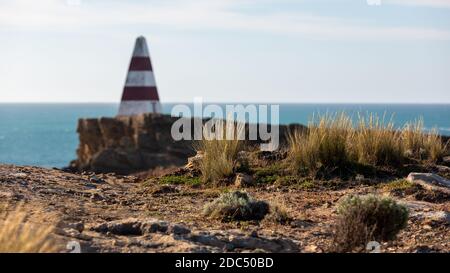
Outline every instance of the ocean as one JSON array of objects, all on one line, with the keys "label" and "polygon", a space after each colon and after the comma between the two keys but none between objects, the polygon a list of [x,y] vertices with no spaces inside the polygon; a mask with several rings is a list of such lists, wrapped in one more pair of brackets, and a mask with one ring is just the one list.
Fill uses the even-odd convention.
[{"label": "ocean", "polygon": [[[77,122],[78,118],[112,117],[116,115],[118,108],[118,104],[93,104],[0,104],[0,163],[49,167],[63,167],[68,165],[71,160],[75,159],[78,142],[78,137],[76,131]],[[280,124],[298,123],[306,124],[313,114],[324,113],[331,113],[344,111],[354,116],[358,113],[376,113],[381,116],[385,115],[389,119],[393,114],[396,125],[400,126],[407,122],[422,117],[424,121],[426,129],[437,128],[442,135],[450,135],[450,104],[435,104],[431,105],[423,104],[280,104]],[[174,104],[163,104],[163,112],[169,114]]]}]

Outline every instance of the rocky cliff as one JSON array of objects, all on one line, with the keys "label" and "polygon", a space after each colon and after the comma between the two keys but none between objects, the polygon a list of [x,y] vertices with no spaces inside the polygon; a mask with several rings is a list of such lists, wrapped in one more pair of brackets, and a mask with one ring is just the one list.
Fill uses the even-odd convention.
[{"label": "rocky cliff", "polygon": [[[142,115],[118,117],[114,118],[80,119],[78,123],[79,145],[77,152],[77,159],[71,163],[71,167],[78,171],[91,171],[101,173],[114,172],[120,174],[126,174],[151,169],[156,167],[179,166],[186,163],[187,158],[195,154],[191,141],[174,141],[171,135],[171,126],[178,118],[167,115],[151,114],[142,114]],[[285,142],[287,131],[302,127],[301,125],[290,125],[288,126],[280,126],[279,130],[281,143]]]},{"label": "rocky cliff", "polygon": [[174,141],[171,136],[171,125],[177,119],[166,115],[157,115],[147,114],[134,116],[111,118],[85,119],[79,119],[77,131],[79,135],[79,146],[77,150],[77,158],[71,165],[80,171],[87,170],[97,172],[105,172],[128,173],[149,169],[159,166],[179,165],[184,163],[185,159],[193,154],[194,152],[190,143],[186,141]]}]

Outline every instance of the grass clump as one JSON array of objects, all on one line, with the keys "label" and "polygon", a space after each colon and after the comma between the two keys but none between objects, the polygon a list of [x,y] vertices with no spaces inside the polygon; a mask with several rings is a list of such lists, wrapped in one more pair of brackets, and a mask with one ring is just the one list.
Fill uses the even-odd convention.
[{"label": "grass clump", "polygon": [[436,129],[433,129],[429,132],[423,133],[424,128],[424,124],[423,119],[419,119],[414,122],[407,123],[402,131],[402,138],[406,151],[410,157],[421,160],[426,160],[435,163],[439,161],[444,157],[446,150],[446,146],[443,142],[441,137],[438,133]]},{"label": "grass clump", "polygon": [[236,123],[228,120],[225,125],[221,122],[217,122],[215,126],[215,130],[214,134],[209,132],[209,130],[205,130],[205,137],[196,144],[196,150],[204,153],[200,166],[203,183],[212,182],[223,178],[230,177],[233,173],[237,164],[238,154],[243,148],[243,140],[242,136],[245,132],[245,124],[240,122]]},{"label": "grass clump", "polygon": [[202,184],[201,183],[201,179],[197,177],[178,176],[174,175],[167,175],[169,176],[164,176],[159,179],[159,183],[162,184],[182,185],[190,185],[194,186]]},{"label": "grass clump", "polygon": [[318,120],[313,120],[308,126],[308,130],[304,132],[297,131],[291,134],[288,139],[290,146],[288,158],[293,168],[296,173],[303,173],[308,172],[311,174],[316,174],[318,170],[324,167],[328,169],[339,168],[347,165],[349,158],[347,143],[351,129],[352,124],[350,118],[344,114],[337,114],[333,116],[328,114],[323,116],[319,116]]},{"label": "grass clump", "polygon": [[403,161],[403,157],[404,153],[400,131],[395,130],[393,121],[385,122],[385,117],[381,118],[374,114],[370,114],[366,117],[359,115],[358,120],[358,125],[354,131],[353,138],[348,140],[349,146],[348,148],[358,163],[382,166],[399,166]]},{"label": "grass clump", "polygon": [[310,122],[307,130],[297,131],[291,134],[288,139],[289,145],[288,159],[295,173],[300,174],[309,174],[315,176],[321,171],[332,172],[342,175],[354,172],[356,167],[361,165],[372,166],[379,166],[398,167],[408,158],[414,158],[435,163],[441,160],[446,155],[447,147],[443,142],[441,137],[436,130],[424,133],[422,120],[407,124],[403,129],[397,130],[392,120],[385,122],[385,117],[381,118],[375,114],[359,115],[354,126],[351,118],[345,112],[340,114],[319,116]]},{"label": "grass clump", "polygon": [[253,199],[247,192],[235,191],[225,193],[204,207],[204,215],[213,218],[219,219],[225,222],[232,221],[262,220],[269,211],[269,204],[266,202]]},{"label": "grass clump", "polygon": [[54,227],[48,225],[44,226],[34,224],[28,221],[26,212],[21,205],[16,208],[16,209],[8,213],[4,212],[1,216],[0,235],[0,253],[46,253],[57,252],[58,250],[55,243],[50,237]]},{"label": "grass clump", "polygon": [[393,240],[401,229],[406,228],[408,217],[408,210],[405,206],[397,204],[393,199],[386,197],[381,197],[374,195],[367,195],[365,196],[346,196],[339,204],[337,210],[338,216],[335,233],[334,242],[334,250],[340,252],[346,252],[351,251],[358,247],[364,247],[370,241],[374,240],[379,242]]}]

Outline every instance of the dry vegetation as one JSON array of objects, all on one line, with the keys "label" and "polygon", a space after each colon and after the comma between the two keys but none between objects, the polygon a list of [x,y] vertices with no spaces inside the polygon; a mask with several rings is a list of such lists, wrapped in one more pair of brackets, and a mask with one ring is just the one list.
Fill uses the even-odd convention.
[{"label": "dry vegetation", "polygon": [[355,127],[350,117],[344,113],[320,116],[312,121],[305,132],[293,132],[289,138],[289,158],[292,163],[292,167],[295,172],[300,174],[307,173],[314,175],[321,169],[339,169],[348,168],[354,163],[378,166],[386,166],[397,167],[409,158],[435,163],[441,160],[445,153],[446,147],[435,129],[427,133],[423,132],[423,121],[419,120],[413,123],[406,124],[403,129],[397,131],[392,120],[386,122],[385,119],[373,114],[366,116],[359,115]]},{"label": "dry vegetation", "polygon": [[49,224],[45,226],[33,223],[27,219],[28,215],[26,211],[22,206],[19,206],[10,212],[3,212],[1,216],[0,235],[0,253],[44,253],[57,252],[58,250],[55,243],[50,236],[53,230],[53,226]]},{"label": "dry vegetation", "polygon": [[399,231],[406,227],[408,218],[408,210],[405,206],[397,204],[393,199],[385,197],[381,197],[373,195],[365,196],[346,196],[339,204],[337,209],[338,217],[335,229],[334,242],[334,251],[343,252],[347,252],[359,247],[363,247],[369,242],[374,240],[380,242],[394,240]]},{"label": "dry vegetation", "polygon": [[237,191],[222,194],[221,196],[210,203],[205,205],[204,210],[204,214],[209,217],[220,219],[223,221],[242,220],[262,220],[269,211],[269,204],[266,202],[253,199],[250,195],[245,192]]},{"label": "dry vegetation", "polygon": [[203,182],[213,182],[230,176],[234,173],[238,152],[243,149],[243,141],[237,137],[244,133],[245,125],[244,123],[227,122],[224,124],[219,122],[215,129],[214,134],[210,133],[206,133],[203,140],[199,141],[195,147],[197,151],[203,152],[204,156],[202,160],[200,168],[202,174]]}]

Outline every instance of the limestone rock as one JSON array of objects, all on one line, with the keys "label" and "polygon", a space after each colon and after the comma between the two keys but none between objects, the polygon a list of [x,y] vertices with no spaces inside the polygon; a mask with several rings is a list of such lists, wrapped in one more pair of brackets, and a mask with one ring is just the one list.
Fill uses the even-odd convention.
[{"label": "limestone rock", "polygon": [[410,173],[407,178],[407,182],[408,181],[412,183],[418,184],[429,190],[436,190],[441,191],[446,193],[450,193],[450,181],[438,175],[430,173]]},{"label": "limestone rock", "polygon": [[185,169],[192,172],[193,171],[198,171],[200,170],[200,166],[204,156],[204,153],[200,151],[198,151],[196,155],[188,158],[188,163],[184,166],[184,170]]},{"label": "limestone rock", "polygon": [[143,219],[129,218],[127,219],[121,220],[104,223],[91,227],[91,230],[103,233],[108,233],[119,235],[142,235],[150,233],[161,232],[167,232],[168,226],[166,222],[161,221],[154,219]]}]

